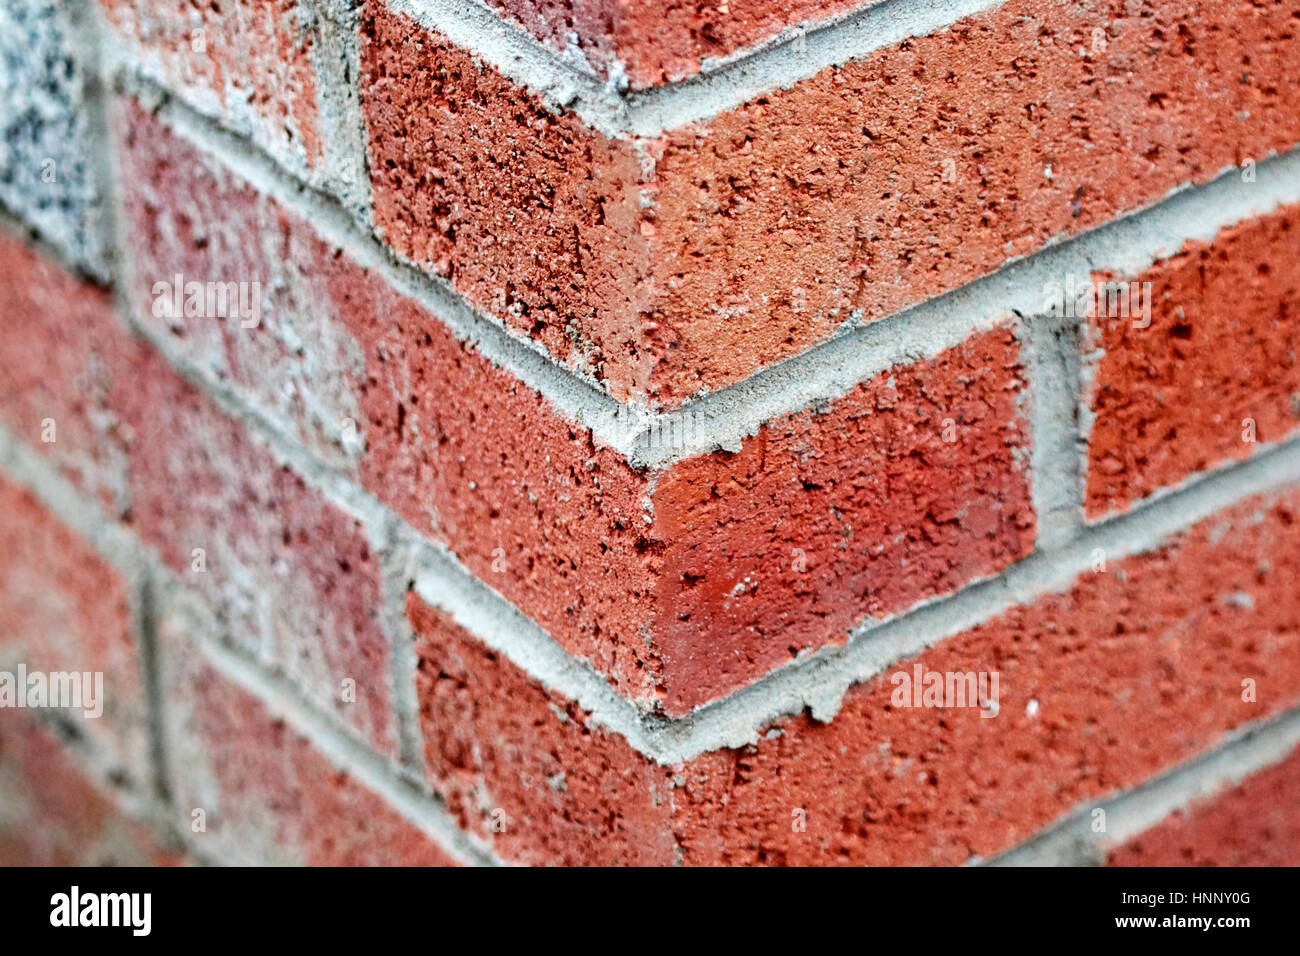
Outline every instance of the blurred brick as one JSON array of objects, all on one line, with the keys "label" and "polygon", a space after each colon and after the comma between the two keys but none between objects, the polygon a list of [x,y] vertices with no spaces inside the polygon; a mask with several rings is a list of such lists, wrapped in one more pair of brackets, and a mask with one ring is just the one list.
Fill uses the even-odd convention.
[{"label": "blurred brick", "polygon": [[108,273],[103,211],[104,200],[97,170],[104,151],[96,132],[97,123],[90,76],[90,40],[84,38],[86,13],[81,4],[68,0],[8,0],[0,10],[0,203],[41,235],[77,267],[102,280]]},{"label": "blurred brick", "polygon": [[1300,866],[1300,751],[1295,751],[1282,762],[1246,778],[1242,783],[1210,799],[1200,800],[1111,852],[1107,862],[1111,866],[1287,866]]}]

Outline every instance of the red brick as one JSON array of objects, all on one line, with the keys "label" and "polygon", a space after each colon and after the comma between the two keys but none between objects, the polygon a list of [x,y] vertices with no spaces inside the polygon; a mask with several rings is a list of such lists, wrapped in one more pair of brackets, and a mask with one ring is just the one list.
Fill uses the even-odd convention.
[{"label": "red brick", "polygon": [[[0,335],[0,349],[12,369],[39,369],[47,357],[56,372],[94,368],[93,389],[85,389],[85,376],[45,376],[33,392],[25,392],[23,377],[4,407],[24,427],[47,407],[68,420],[53,453],[59,461],[111,461],[123,477],[127,521],[183,580],[208,596],[233,641],[288,674],[318,708],[333,712],[385,751],[395,748],[388,641],[381,622],[379,558],[362,526],[286,467],[241,423],[225,415],[205,395],[179,377],[152,349],[130,337],[109,310],[79,307],[81,291],[67,276],[38,263],[35,268],[9,273],[0,285],[8,301],[40,303],[48,307],[21,311]],[[345,679],[355,680],[356,702],[340,699]],[[16,264],[34,265],[30,258],[0,245]],[[195,549],[203,549],[204,573],[194,572]],[[61,307],[59,296],[67,293],[71,309]]]},{"label": "red brick", "polygon": [[131,818],[92,780],[50,732],[25,713],[0,710],[0,866],[125,866],[172,865],[181,861],[179,855],[141,823]]},{"label": "red brick", "polygon": [[322,131],[316,77],[310,60],[313,47],[321,41],[315,23],[298,0],[229,0],[199,5],[185,0],[99,0],[107,20],[127,50],[164,83],[228,125],[249,131],[258,144],[297,172],[319,169],[323,162]]},{"label": "red brick", "polygon": [[[1150,327],[1135,327],[1132,318],[1093,315],[1090,319],[1095,356],[1089,407],[1094,420],[1088,442],[1087,514],[1091,519],[1126,510],[1138,500],[1207,469],[1248,456],[1262,444],[1276,442],[1293,434],[1300,419],[1300,280],[1294,265],[1300,258],[1300,206],[1294,205],[1223,230],[1210,243],[1195,241],[1136,277],[1119,276],[1122,283],[1150,283]],[[1254,442],[1245,441],[1249,419],[1254,424]],[[1097,277],[1096,283],[1117,279],[1111,274]]]},{"label": "red brick", "polygon": [[166,746],[171,769],[174,822],[192,841],[197,850],[221,862],[249,865],[370,866],[454,865],[454,861],[424,834],[357,779],[332,764],[309,739],[268,709],[264,702],[217,671],[196,645],[190,618],[173,607],[163,610],[160,621]]},{"label": "red brick", "polygon": [[[309,226],[232,176],[126,103],[117,111],[127,221],[141,240],[130,281],[136,313],[212,374],[232,383],[305,446],[359,480],[420,530],[448,544],[490,584],[543,621],[570,649],[587,656],[638,694],[653,694],[653,680],[639,672],[640,627],[654,586],[643,553],[645,476],[637,474],[613,451],[596,447],[589,432],[567,423],[545,400],[456,340],[440,322],[316,236]],[[255,330],[211,319],[183,320],[173,326],[152,316],[152,283],[179,273],[201,280],[258,279],[268,294],[262,322]],[[340,422],[354,420],[360,443],[344,444]],[[201,239],[190,225],[198,220],[210,224]]]},{"label": "red brick", "polygon": [[[707,753],[682,765],[652,768],[619,737],[599,729],[583,712],[558,700],[508,662],[480,647],[445,618],[413,601],[409,614],[419,636],[421,715],[433,786],[449,794],[467,826],[478,826],[483,807],[500,807],[529,823],[494,837],[498,852],[530,862],[614,863],[667,858],[665,845],[685,864],[749,863],[956,864],[1004,851],[1084,803],[1133,786],[1222,742],[1225,732],[1294,707],[1300,698],[1300,607],[1293,584],[1300,567],[1300,540],[1294,532],[1300,492],[1293,490],[1252,500],[1205,521],[1153,552],[1115,561],[1102,573],[1085,573],[1067,590],[1010,610],[851,689],[835,719],[825,724],[804,716],[776,720],[751,747]],[[932,672],[999,672],[998,716],[986,719],[977,708],[894,707],[891,673],[911,672],[915,662]],[[1256,681],[1258,702],[1243,701],[1243,679]],[[797,809],[807,811],[806,833],[791,828]],[[552,780],[560,772],[579,784],[567,792]],[[614,781],[606,792],[589,785],[600,778]]]},{"label": "red brick", "polygon": [[[368,129],[376,225],[398,253],[447,277],[466,298],[542,343],[559,359],[600,377],[616,397],[638,396],[673,407],[701,389],[714,390],[827,338],[857,310],[869,321],[988,273],[1006,260],[1159,200],[1178,184],[1207,181],[1226,167],[1300,142],[1300,116],[1285,103],[1285,91],[1300,83],[1293,3],[1287,1],[1185,0],[1136,5],[1116,0],[1015,0],[929,36],[914,38],[650,141],[609,140],[567,112],[555,112],[441,39],[372,1],[364,33],[362,95]],[[1106,30],[1106,49],[1092,53],[1093,30]]]},{"label": "red brick", "polygon": [[[675,714],[748,683],[802,650],[841,640],[862,616],[887,616],[1000,569],[1030,549],[1034,524],[1022,462],[1027,439],[1018,406],[1023,388],[1017,346],[1009,331],[990,332],[914,366],[895,368],[821,408],[772,420],[735,453],[719,452],[640,472],[515,379],[451,337],[444,325],[314,236],[305,224],[221,171],[129,107],[122,112],[127,218],[143,241],[132,282],[137,313],[218,377],[237,383],[252,404],[274,413],[284,429],[361,481],[419,530],[445,542],[474,572],[543,625],[569,650],[588,659],[630,697],[654,700]],[[263,324],[252,330],[210,319],[184,320],[174,329],[150,315],[152,283],[177,272],[202,280],[259,276],[270,293]],[[353,416],[365,446],[350,453],[341,443],[338,421]],[[202,242],[186,223],[208,223]]]},{"label": "red brick", "polygon": [[571,114],[551,114],[533,97],[437,35],[425,34],[413,21],[370,2],[371,17],[363,33],[363,108],[369,128],[375,226],[402,256],[451,279],[459,293],[544,344],[552,354],[589,373],[605,377],[618,397],[644,390],[656,361],[652,336],[644,334],[644,288],[650,280],[650,245],[640,234],[638,157],[630,144],[595,135]]},{"label": "red brick", "polygon": [[[407,602],[421,660],[416,678],[430,779],[461,827],[490,841],[511,860],[529,863],[579,865],[597,859],[628,865],[672,864],[674,848],[671,836],[671,784],[666,775],[598,726],[577,705],[526,680],[512,665],[485,649],[445,615],[410,596]],[[497,706],[521,693],[520,706]]]},{"label": "red brick", "polygon": [[1280,763],[1248,777],[1240,785],[1177,812],[1159,824],[1111,852],[1106,864],[1113,866],[1300,866],[1300,749]]},{"label": "red brick", "polygon": [[[108,509],[119,510],[126,505],[126,467],[113,434],[114,423],[107,407],[107,368],[98,342],[87,337],[85,329],[109,327],[114,323],[109,292],[80,280],[10,236],[0,235],[0,313],[6,317],[0,340],[0,418],[12,433],[51,459],[81,489],[96,496]],[[46,431],[52,420],[53,432]]]},{"label": "red brick", "polygon": [[[232,639],[287,674],[317,708],[333,713],[389,753],[395,746],[389,667],[389,642],[382,623],[380,559],[360,522],[335,506],[251,438],[245,426],[219,412],[201,392],[179,379],[154,353],[142,353],[130,371],[136,386],[123,395],[122,418],[133,437],[129,448],[133,495],[131,524],[186,584],[208,595]],[[355,701],[342,698],[345,680],[354,681]],[[196,572],[194,549],[203,549],[204,571]]]},{"label": "red brick", "polygon": [[144,695],[142,665],[132,626],[130,583],[43,506],[29,491],[0,478],[0,668],[12,673],[20,662],[30,671],[102,674],[102,714],[97,717],[87,716],[84,710],[58,710],[67,723],[96,747],[99,755],[122,778],[141,786],[151,778],[147,766],[147,706]]},{"label": "red brick", "polygon": [[725,0],[711,5],[689,0],[599,0],[488,0],[489,4],[558,52],[570,52],[575,43],[589,65],[604,77],[626,76],[632,88],[644,88],[697,75],[704,60],[724,57],[774,37],[787,28],[805,22],[822,20],[867,4],[860,0],[797,0],[782,4],[767,0]]},{"label": "red brick", "polygon": [[719,453],[685,460],[659,477],[653,498],[664,563],[657,580],[656,607],[668,712],[682,713],[691,704],[723,696],[804,650],[842,639],[859,619],[890,617],[925,599],[995,573],[1032,549],[1034,521],[1026,477],[1016,459],[1029,442],[1016,407],[1023,387],[1018,348],[1010,332],[996,331],[974,337],[962,346],[869,380],[823,410],[799,413],[770,422],[735,454]]}]

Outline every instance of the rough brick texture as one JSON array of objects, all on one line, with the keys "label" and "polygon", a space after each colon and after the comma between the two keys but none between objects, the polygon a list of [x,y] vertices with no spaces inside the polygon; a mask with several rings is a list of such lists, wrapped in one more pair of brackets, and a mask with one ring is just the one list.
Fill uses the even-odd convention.
[{"label": "rough brick texture", "polygon": [[[1294,862],[1296,758],[1262,769],[1300,710],[1300,451],[1296,332],[1300,222],[1299,10],[1293,0],[1013,0],[868,53],[870,25],[836,22],[866,1],[501,0],[436,7],[421,0],[17,0],[0,20],[0,683],[11,667],[104,672],[105,717],[0,707],[0,862],[305,864],[965,864],[1015,849],[1122,864]],[[1203,794],[1222,765],[1245,780],[1117,847],[1101,834],[1090,849],[1036,836],[1104,801],[1143,809],[1157,775]],[[1149,325],[1110,312],[1038,314],[1034,284],[1083,272],[1151,289]],[[906,30],[958,15],[942,5],[883,0],[867,17]],[[754,50],[804,24],[827,31],[811,42]]]},{"label": "rough brick texture", "polygon": [[86,60],[88,47],[81,39],[85,13],[81,4],[67,0],[9,0],[0,11],[0,204],[27,222],[80,268],[102,278],[108,271],[103,231],[103,199],[97,164],[103,159]]},{"label": "rough brick texture", "polygon": [[[1300,79],[1293,4],[1276,0],[1245,7],[1233,0],[1181,0],[1154,5],[1095,0],[1064,6],[1052,0],[1013,0],[948,29],[873,54],[649,142],[605,138],[569,113],[552,113],[530,94],[376,1],[369,4],[363,51],[363,108],[369,129],[376,226],[400,254],[447,277],[469,300],[543,343],[557,357],[602,379],[614,395],[675,405],[702,389],[714,390],[826,338],[848,321],[874,319],[990,272],[1007,259],[1156,201],[1180,183],[1208,181],[1226,167],[1300,143],[1300,119],[1284,98]],[[1093,28],[1104,29],[1103,49],[1093,52]]]},{"label": "rough brick texture", "polygon": [[296,171],[309,175],[324,164],[318,85],[311,59],[312,48],[320,39],[311,7],[296,0],[229,0],[223,3],[192,4],[182,0],[100,0],[106,19],[129,50],[151,72],[207,112],[248,135],[259,146]]},{"label": "rough brick texture", "polygon": [[[1023,460],[1028,442],[1018,405],[1023,386],[1017,343],[1008,331],[991,332],[931,359],[885,373],[821,409],[773,420],[734,453],[718,452],[640,473],[511,377],[453,339],[437,321],[315,237],[307,226],[126,106],[122,114],[128,216],[137,234],[150,238],[134,267],[135,310],[221,379],[231,380],[317,453],[358,472],[363,483],[416,527],[441,539],[475,572],[635,697],[663,699],[669,713],[680,713],[743,685],[806,649],[843,639],[860,618],[886,616],[990,574],[1028,552],[1034,531]],[[269,293],[263,325],[247,330],[234,321],[153,318],[153,282],[175,275],[259,277]],[[359,441],[348,447],[340,424],[354,420]]]},{"label": "rough brick texture", "polygon": [[1143,319],[1095,314],[1090,320],[1092,357],[1091,429],[1088,446],[1087,511],[1092,518],[1127,509],[1138,499],[1229,461],[1246,457],[1263,445],[1286,439],[1300,422],[1300,273],[1300,206],[1292,205],[1224,230],[1211,243],[1193,242],[1137,277],[1107,275],[1098,281],[1150,283],[1150,325]]},{"label": "rough brick texture", "polygon": [[735,54],[772,38],[797,25],[811,24],[870,3],[861,0],[801,0],[780,4],[767,0],[726,0],[720,3],[703,3],[698,0],[602,0],[489,0],[489,4],[558,52],[570,55],[576,50],[588,66],[606,79],[625,78],[632,88],[645,88],[694,76],[710,60]]},{"label": "rough brick texture", "polygon": [[1260,771],[1225,792],[1197,802],[1111,852],[1106,863],[1113,866],[1299,866],[1300,857],[1300,751],[1296,751],[1279,764]]},{"label": "rough brick texture", "polygon": [[[518,824],[492,836],[499,851],[525,861],[738,863],[957,864],[1005,850],[1081,804],[1135,785],[1163,769],[1213,747],[1227,730],[1295,706],[1300,665],[1300,607],[1291,583],[1300,567],[1300,545],[1294,531],[1300,492],[1250,501],[1203,523],[1156,552],[1114,562],[1105,573],[1085,573],[1069,590],[1014,609],[852,689],[830,724],[799,716],[775,722],[753,746],[707,754],[681,765],[654,769],[625,745],[461,632],[447,617],[412,600],[410,614],[419,637],[421,713],[431,778],[468,825],[484,831],[484,808],[502,808]],[[999,714],[986,719],[977,708],[894,707],[890,672],[910,672],[917,661],[932,672],[1000,672]],[[1257,701],[1242,700],[1245,678],[1256,681]],[[556,832],[572,833],[557,850],[546,838]],[[793,828],[799,810],[806,811],[806,831]]]}]

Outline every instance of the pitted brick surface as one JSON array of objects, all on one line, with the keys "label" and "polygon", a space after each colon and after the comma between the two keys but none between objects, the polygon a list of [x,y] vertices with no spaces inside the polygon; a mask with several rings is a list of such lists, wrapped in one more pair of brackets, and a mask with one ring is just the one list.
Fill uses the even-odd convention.
[{"label": "pitted brick surface", "polygon": [[870,0],[797,0],[780,4],[767,0],[587,0],[487,0],[491,5],[553,49],[571,56],[575,52],[600,75],[616,81],[624,77],[632,88],[646,88],[696,75],[708,60],[725,57],[766,41],[799,24],[814,25],[834,15],[871,5]]},{"label": "pitted brick surface", "polygon": [[1090,320],[1094,356],[1089,406],[1093,419],[1088,446],[1087,512],[1092,518],[1126,510],[1143,497],[1290,436],[1300,421],[1300,274],[1300,206],[1293,205],[1224,230],[1210,243],[1194,242],[1136,277],[1097,276],[1096,282],[1119,282],[1145,296],[1140,284],[1150,283],[1151,319],[1109,315],[1105,305]]},{"label": "pitted brick surface", "polygon": [[[931,359],[891,370],[814,411],[775,418],[733,452],[719,451],[646,472],[635,469],[535,393],[453,337],[431,316],[315,237],[308,225],[250,190],[128,105],[122,115],[128,217],[148,247],[137,253],[132,284],[137,313],[220,379],[237,383],[254,406],[276,414],[285,430],[344,467],[417,529],[445,542],[475,574],[534,618],[567,649],[588,659],[626,695],[679,713],[749,683],[805,649],[841,641],[863,616],[886,616],[1000,569],[1029,551],[1034,525],[1025,463],[1028,440],[1020,408],[1024,384],[1017,343],[1008,331],[989,332]],[[163,320],[152,317],[152,283],[179,273],[194,278],[260,276],[267,291],[264,323],[255,329],[213,319]],[[355,416],[359,441],[350,453],[342,441],[341,416]],[[790,572],[796,557],[808,571]]]},{"label": "pitted brick surface", "polygon": [[[1300,566],[1295,526],[1300,497],[1295,490],[1248,501],[1202,523],[1157,551],[1114,562],[1102,573],[1085,573],[1063,594],[1046,596],[947,640],[850,691],[832,723],[801,717],[777,721],[751,746],[711,753],[643,777],[623,739],[593,727],[587,714],[557,708],[551,695],[517,669],[473,642],[443,616],[412,600],[411,618],[420,638],[422,720],[435,788],[482,796],[483,804],[525,814],[532,824],[494,837],[498,852],[530,862],[554,862],[580,851],[582,863],[626,863],[670,840],[667,832],[638,843],[631,837],[647,827],[670,825],[676,860],[688,864],[959,864],[1005,850],[1087,801],[1116,793],[1217,745],[1226,731],[1296,706],[1300,659],[1300,608],[1291,583]],[[998,714],[988,719],[979,708],[897,707],[891,675],[919,665],[929,672],[999,672]],[[608,775],[633,791],[630,797],[582,786],[567,793],[544,773],[557,768],[582,782]],[[588,821],[583,838],[548,847],[545,835],[573,821]],[[1245,678],[1256,681],[1257,700],[1243,700]],[[658,801],[667,799],[672,824],[663,823]],[[464,819],[478,826],[481,810],[468,807]],[[550,813],[551,827],[536,825]]]},{"label": "pitted brick surface", "polygon": [[1212,798],[1198,801],[1110,853],[1106,863],[1111,866],[1300,866],[1300,753],[1293,753],[1281,763],[1250,776],[1239,785]]},{"label": "pitted brick surface", "polygon": [[1300,122],[1283,93],[1300,82],[1295,10],[1284,0],[1244,7],[1233,0],[1184,0],[1155,4],[1092,0],[1064,7],[1053,0],[1015,0],[929,36],[911,39],[650,141],[610,140],[567,113],[556,114],[462,51],[375,3],[369,5],[361,78],[378,228],[398,253],[447,278],[473,303],[546,345],[558,359],[598,377],[613,394],[675,406],[700,391],[717,389],[830,337],[847,321],[870,321],[994,271],[1007,260],[1158,201],[1179,184],[1208,181],[1226,168],[1300,143]]}]

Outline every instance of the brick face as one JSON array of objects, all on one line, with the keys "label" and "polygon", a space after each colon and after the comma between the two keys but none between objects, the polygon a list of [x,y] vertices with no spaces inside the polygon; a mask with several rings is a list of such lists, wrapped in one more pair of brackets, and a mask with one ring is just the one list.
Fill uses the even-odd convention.
[{"label": "brick face", "polygon": [[32,493],[8,481],[0,480],[0,659],[0,669],[12,673],[22,663],[28,672],[102,674],[102,714],[92,717],[83,710],[59,710],[59,715],[96,748],[101,758],[122,778],[141,786],[149,783],[143,662],[132,630],[131,583],[45,508]]},{"label": "brick face", "polygon": [[[416,679],[427,762],[431,781],[462,826],[492,842],[498,852],[513,860],[538,864],[582,864],[598,859],[633,865],[669,865],[675,860],[670,828],[672,785],[667,776],[591,721],[578,706],[529,682],[510,664],[485,649],[445,614],[427,606],[413,595],[407,600],[420,658]],[[519,706],[496,706],[510,700]]]},{"label": "brick face", "polygon": [[665,549],[657,589],[669,713],[730,692],[803,650],[843,638],[863,615],[880,619],[994,573],[1030,551],[1035,530],[1027,477],[1018,460],[1028,441],[1018,409],[1023,383],[1018,347],[1010,332],[998,331],[974,337],[964,345],[868,381],[820,413],[805,412],[771,422],[736,452],[687,459],[661,477],[655,490],[656,528]]},{"label": "brick face", "polygon": [[140,59],[147,69],[194,101],[201,109],[248,133],[258,145],[295,170],[309,175],[324,163],[318,86],[310,54],[320,37],[308,7],[294,0],[232,0],[198,6],[182,0],[100,0],[106,19],[130,53]]},{"label": "brick face", "polygon": [[1300,752],[1294,752],[1281,763],[1252,775],[1240,784],[1212,798],[1198,801],[1111,852],[1106,863],[1111,866],[1300,866],[1300,798]]},{"label": "brick face", "polygon": [[[557,821],[602,820],[603,838],[566,841],[565,853],[580,845],[583,863],[624,863],[633,858],[628,837],[647,825],[671,827],[675,859],[688,864],[959,864],[1007,849],[1089,800],[1103,798],[1216,745],[1226,731],[1294,707],[1300,663],[1300,612],[1291,585],[1300,557],[1293,529],[1300,498],[1292,491],[1247,502],[1199,525],[1157,551],[1111,562],[1107,572],[1083,574],[1069,590],[1017,607],[853,688],[830,724],[803,717],[775,721],[752,746],[707,753],[680,766],[660,767],[647,780],[627,765],[634,755],[623,739],[595,728],[581,711],[561,710],[540,686],[448,625],[447,619],[413,601],[411,616],[420,639],[422,720],[434,786],[483,794],[495,806],[526,806],[533,820],[549,806]],[[897,707],[893,673],[911,673],[918,662],[927,672],[999,672],[998,716],[986,719],[977,708]],[[557,851],[541,842],[549,827],[533,825],[497,839],[498,850],[531,862],[559,862]],[[626,801],[576,786],[571,796],[552,787],[546,772],[562,766],[570,779],[608,775],[634,789]],[[672,822],[649,813],[666,789]],[[1242,700],[1245,678],[1256,681],[1257,701]],[[649,853],[659,843],[644,837],[638,848]],[[805,830],[794,829],[796,811],[804,811]],[[581,740],[580,760],[563,757]]]},{"label": "brick face", "polygon": [[[1293,492],[1274,500],[1253,501],[1209,520],[1157,552],[1111,563],[1103,574],[1085,573],[1066,594],[1044,597],[940,644],[918,658],[928,672],[1000,672],[999,717],[985,719],[974,709],[896,708],[888,674],[915,666],[908,660],[851,692],[833,723],[821,726],[806,718],[780,725],[781,734],[748,751],[716,753],[686,773],[687,823],[679,837],[689,860],[702,863],[841,861],[871,864],[961,864],[972,854],[986,858],[1015,845],[1078,806],[1124,789],[1216,745],[1225,731],[1296,706],[1295,678],[1300,671],[1300,612],[1289,584],[1300,556],[1293,529],[1299,497]],[[808,809],[807,834],[791,833],[790,815],[793,808]],[[1260,689],[1256,703],[1244,702],[1242,681],[1250,677]]]},{"label": "brick face", "polygon": [[1300,418],[1300,282],[1293,265],[1300,260],[1300,206],[1292,205],[1222,231],[1211,243],[1193,242],[1137,277],[1098,276],[1098,281],[1150,283],[1151,325],[1141,329],[1146,320],[1095,315],[1090,320],[1093,360],[1086,506],[1090,518],[1126,510],[1136,501],[1222,463],[1248,456],[1263,444],[1281,441],[1293,433]]},{"label": "brick face", "polygon": [[163,695],[167,703],[165,735],[174,774],[172,782],[174,826],[188,834],[196,849],[219,861],[239,865],[263,864],[333,866],[452,865],[451,858],[375,793],[326,759],[308,739],[272,712],[264,702],[214,668],[197,645],[193,617],[170,604],[161,611],[159,625]]},{"label": "brick face", "polygon": [[656,351],[644,330],[644,293],[649,277],[649,244],[639,231],[640,161],[630,143],[601,138],[571,114],[552,115],[534,98],[437,35],[422,35],[409,19],[388,11],[382,3],[369,3],[363,35],[363,107],[368,129],[376,228],[402,256],[453,281],[458,293],[544,344],[555,355],[593,375],[608,378],[615,394],[628,394],[652,374]]},{"label": "brick face", "polygon": [[[463,295],[544,344],[560,359],[599,376],[617,397],[640,396],[672,407],[702,389],[716,389],[825,339],[854,316],[870,321],[986,274],[1005,261],[1159,200],[1180,183],[1207,181],[1229,166],[1300,142],[1300,125],[1280,93],[1299,80],[1292,9],[1281,0],[1245,8],[1228,0],[1188,0],[1154,6],[1099,0],[1064,7],[1050,0],[1015,0],[942,31],[886,49],[651,141],[613,140],[582,126],[570,113],[555,114],[442,40],[371,3],[363,52],[363,106],[369,130],[376,224],[397,252],[447,277]],[[1093,29],[1106,30],[1104,49],[1092,52]]]},{"label": "brick face", "polygon": [[107,404],[108,368],[100,341],[85,336],[86,328],[113,328],[115,321],[107,291],[82,282],[10,236],[0,234],[0,311],[8,318],[0,335],[0,363],[6,371],[0,379],[0,413],[8,430],[53,460],[70,480],[111,510],[125,509],[128,497],[125,463],[115,431],[115,422]]}]

